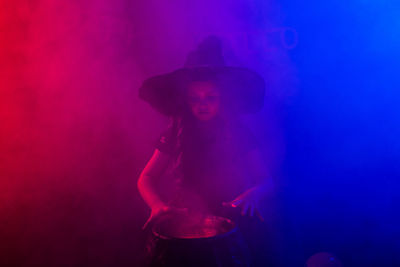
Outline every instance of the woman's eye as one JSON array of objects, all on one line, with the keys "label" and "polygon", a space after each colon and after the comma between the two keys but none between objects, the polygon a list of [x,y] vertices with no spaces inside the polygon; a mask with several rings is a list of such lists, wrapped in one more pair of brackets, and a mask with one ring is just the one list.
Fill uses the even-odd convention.
[{"label": "woman's eye", "polygon": [[195,104],[211,102],[217,102],[219,100],[219,96],[215,96],[211,95],[212,96],[207,96],[204,98],[194,97],[190,97],[189,100],[190,103]]},{"label": "woman's eye", "polygon": [[208,95],[207,100],[210,101],[214,102],[218,100],[218,96],[209,96]]}]

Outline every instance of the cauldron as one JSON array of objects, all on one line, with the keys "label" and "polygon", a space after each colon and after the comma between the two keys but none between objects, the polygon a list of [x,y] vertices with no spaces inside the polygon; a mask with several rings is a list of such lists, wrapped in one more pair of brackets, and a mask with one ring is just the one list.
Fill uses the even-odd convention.
[{"label": "cauldron", "polygon": [[233,221],[227,218],[212,215],[190,214],[179,215],[175,214],[167,214],[158,220],[152,227],[151,242],[148,243],[148,250],[150,254],[149,266],[244,266],[250,266],[250,261],[249,250],[238,228]]}]

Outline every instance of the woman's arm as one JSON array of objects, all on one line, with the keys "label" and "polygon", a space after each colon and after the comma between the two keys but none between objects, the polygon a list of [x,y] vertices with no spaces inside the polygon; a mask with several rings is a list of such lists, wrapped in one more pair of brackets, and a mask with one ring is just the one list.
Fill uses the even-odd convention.
[{"label": "woman's arm", "polygon": [[165,171],[166,170],[171,159],[171,156],[168,154],[156,149],[150,159],[141,173],[137,183],[138,189],[142,197],[147,204],[151,209],[151,214],[147,221],[143,227],[143,230],[148,224],[148,223],[161,213],[168,210],[168,206],[163,202],[157,193],[154,185]]},{"label": "woman's arm", "polygon": [[171,159],[171,156],[157,149],[156,149],[150,159],[141,173],[137,183],[138,188],[141,195],[144,200],[150,208],[160,205],[164,205],[162,201],[156,192],[154,184],[161,176],[165,172]]},{"label": "woman's arm", "polygon": [[250,216],[257,215],[263,220],[259,208],[259,202],[267,195],[273,190],[273,186],[272,181],[268,176],[268,172],[265,164],[261,152],[257,147],[248,152],[245,157],[247,165],[247,168],[251,177],[254,179],[255,186],[252,187],[244,192],[232,201],[227,204],[233,207],[240,207],[242,215],[250,214]]}]

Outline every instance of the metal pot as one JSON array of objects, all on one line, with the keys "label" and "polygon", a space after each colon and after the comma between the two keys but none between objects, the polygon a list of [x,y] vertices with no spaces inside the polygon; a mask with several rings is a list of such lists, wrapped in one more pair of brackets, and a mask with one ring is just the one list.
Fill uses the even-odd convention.
[{"label": "metal pot", "polygon": [[212,215],[190,214],[179,215],[175,214],[167,214],[158,220],[152,227],[152,240],[148,248],[151,252],[150,266],[249,266],[250,260],[249,252],[247,246],[234,222],[227,218]]}]

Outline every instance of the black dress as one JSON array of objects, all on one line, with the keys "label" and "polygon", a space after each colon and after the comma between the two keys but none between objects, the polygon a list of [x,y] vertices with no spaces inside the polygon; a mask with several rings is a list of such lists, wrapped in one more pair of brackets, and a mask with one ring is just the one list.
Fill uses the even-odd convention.
[{"label": "black dress", "polygon": [[[167,183],[162,183],[158,190],[171,205],[193,209],[206,213],[229,218],[236,222],[240,231],[231,241],[231,245],[241,249],[244,254],[249,254],[247,243],[251,247],[257,237],[251,234],[260,224],[251,219],[241,216],[239,210],[223,206],[222,203],[231,201],[255,184],[247,172],[246,154],[250,151],[259,147],[259,143],[249,129],[237,121],[227,123],[217,117],[209,122],[208,130],[204,131],[197,123],[186,123],[183,128],[181,122],[174,121],[161,135],[155,146],[159,150],[172,156],[173,160],[167,174]],[[148,251],[152,258],[152,265],[162,265],[164,255],[160,257],[160,253],[156,248],[160,245],[158,241],[150,238],[148,245]],[[219,263],[213,266],[250,266],[249,258],[240,260],[235,265]],[[166,184],[173,185],[169,187],[169,193],[162,192],[168,190]],[[154,261],[155,257],[159,259]]]}]

